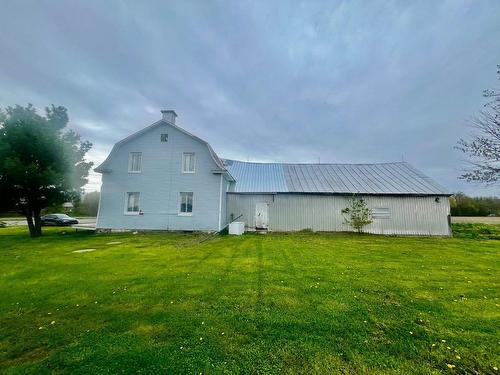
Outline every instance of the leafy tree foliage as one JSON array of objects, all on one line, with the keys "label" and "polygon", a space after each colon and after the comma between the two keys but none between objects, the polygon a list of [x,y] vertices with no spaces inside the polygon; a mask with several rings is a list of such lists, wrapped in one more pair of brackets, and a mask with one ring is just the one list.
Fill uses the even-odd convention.
[{"label": "leafy tree foliage", "polygon": [[100,195],[100,191],[90,192],[85,194],[82,200],[78,205],[76,209],[81,215],[95,216],[97,215],[99,203]]},{"label": "leafy tree foliage", "polygon": [[460,192],[450,198],[451,216],[484,216],[493,215],[500,216],[500,198],[496,197],[470,197]]},{"label": "leafy tree foliage", "polygon": [[344,208],[341,212],[344,218],[345,223],[349,225],[358,232],[361,233],[363,229],[363,227],[371,223],[372,223],[371,216],[371,210],[368,208],[364,199],[360,198],[354,195],[349,199],[348,207]]},{"label": "leafy tree foliage", "polygon": [[0,182],[1,210],[15,209],[21,212],[27,220],[31,237],[41,236],[40,212],[43,208],[73,200],[80,195],[82,186],[87,183],[88,172],[93,164],[84,160],[85,155],[93,145],[88,141],[82,142],[79,135],[72,130],[66,128],[69,121],[66,108],[53,106],[45,108],[45,115],[39,115],[34,107],[30,104],[26,107],[18,106],[5,108],[0,114]]},{"label": "leafy tree foliage", "polygon": [[[484,110],[471,120],[470,125],[473,131],[471,140],[460,139],[456,148],[464,153],[469,157],[471,168],[464,173],[460,178],[470,182],[482,182],[490,184],[497,183],[500,178],[500,90],[484,90],[483,95],[491,100],[485,105]],[[497,73],[500,80],[500,66],[499,64]]]}]

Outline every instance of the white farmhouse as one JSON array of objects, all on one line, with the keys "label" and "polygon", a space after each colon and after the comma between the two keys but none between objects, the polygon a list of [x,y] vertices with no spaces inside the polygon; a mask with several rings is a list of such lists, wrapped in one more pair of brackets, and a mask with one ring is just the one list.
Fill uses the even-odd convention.
[{"label": "white farmhouse", "polygon": [[370,233],[408,235],[450,235],[450,219],[449,192],[406,162],[370,164],[310,164],[254,163],[220,159],[208,143],[176,125],[176,112],[162,110],[162,119],[115,144],[109,156],[96,170],[102,174],[101,198],[97,221],[97,229],[177,230],[188,231],[219,231],[234,218],[244,222],[248,230],[265,229],[272,231],[297,231],[307,229],[315,231],[348,231],[352,229],[344,223],[341,213],[354,193],[363,197],[372,211],[373,222],[363,230]]}]

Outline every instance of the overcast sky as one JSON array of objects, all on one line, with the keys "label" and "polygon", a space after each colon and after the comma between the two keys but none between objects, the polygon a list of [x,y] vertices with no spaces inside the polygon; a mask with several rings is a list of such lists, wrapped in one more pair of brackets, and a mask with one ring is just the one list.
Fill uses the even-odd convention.
[{"label": "overcast sky", "polygon": [[[72,127],[95,145],[88,157],[98,165],[106,157],[115,142],[159,119],[161,109],[176,109],[180,126],[208,141],[221,157],[255,161],[344,163],[408,161],[451,190],[477,195],[499,194],[498,189],[468,184],[457,179],[465,159],[453,147],[459,137],[467,135],[467,120],[483,107],[482,89],[500,86],[495,72],[500,60],[500,1],[320,1],[289,2],[285,1],[43,1],[3,0],[0,4],[0,106],[31,103],[40,108],[53,104],[67,106]],[[93,172],[87,191],[99,189],[101,176]]]}]

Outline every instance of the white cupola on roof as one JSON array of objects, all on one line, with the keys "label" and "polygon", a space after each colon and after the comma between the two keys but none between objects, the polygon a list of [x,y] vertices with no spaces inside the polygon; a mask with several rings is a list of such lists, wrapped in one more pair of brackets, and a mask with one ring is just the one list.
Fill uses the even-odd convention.
[{"label": "white cupola on roof", "polygon": [[162,116],[162,120],[163,120],[172,124],[175,124],[176,119],[177,115],[175,111],[173,110],[161,110]]}]

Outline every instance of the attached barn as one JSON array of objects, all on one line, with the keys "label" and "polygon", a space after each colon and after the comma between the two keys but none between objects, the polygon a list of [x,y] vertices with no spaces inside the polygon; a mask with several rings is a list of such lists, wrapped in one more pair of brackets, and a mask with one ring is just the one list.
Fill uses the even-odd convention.
[{"label": "attached barn", "polygon": [[344,222],[341,212],[348,205],[348,201],[354,194],[364,199],[371,210],[373,222],[363,230],[367,232],[382,234],[413,235],[449,235],[449,192],[406,162],[371,164],[298,164],[252,163],[229,160],[224,160],[227,169],[235,180],[230,186],[227,195],[227,210],[230,219],[242,214],[245,222],[249,228],[260,227],[275,231],[295,231],[309,229],[316,231],[347,231],[351,229]]}]

